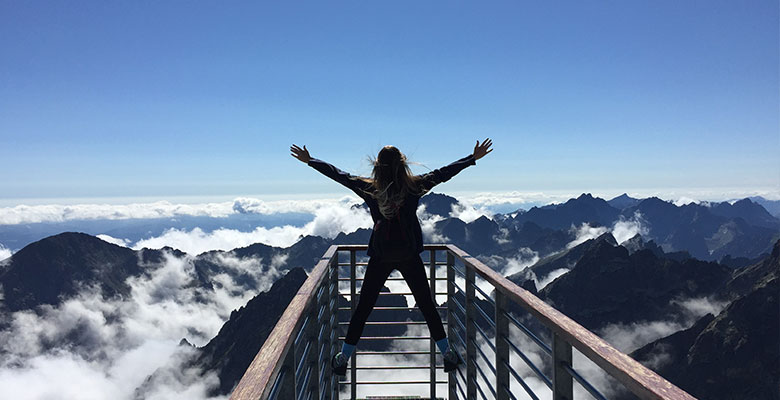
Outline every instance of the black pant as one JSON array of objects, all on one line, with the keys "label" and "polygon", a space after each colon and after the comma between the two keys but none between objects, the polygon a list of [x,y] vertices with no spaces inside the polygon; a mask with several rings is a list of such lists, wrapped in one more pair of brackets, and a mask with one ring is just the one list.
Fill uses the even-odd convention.
[{"label": "black pant", "polygon": [[436,341],[446,337],[442,322],[432,298],[428,280],[426,276],[422,260],[419,255],[404,262],[383,262],[372,257],[369,260],[359,298],[358,305],[351,318],[347,334],[344,342],[351,345],[356,345],[363,331],[366,321],[376,302],[381,289],[392,271],[398,269],[409,287],[419,308],[422,312],[431,333],[431,337]]}]

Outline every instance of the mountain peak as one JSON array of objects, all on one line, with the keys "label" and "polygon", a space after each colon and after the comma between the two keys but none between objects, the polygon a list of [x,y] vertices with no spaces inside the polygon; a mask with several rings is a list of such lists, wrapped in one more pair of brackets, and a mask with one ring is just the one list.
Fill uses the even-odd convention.
[{"label": "mountain peak", "polygon": [[633,198],[626,194],[628,193],[624,193],[619,196],[607,201],[607,203],[616,208],[621,210],[627,208],[637,205],[641,200]]}]

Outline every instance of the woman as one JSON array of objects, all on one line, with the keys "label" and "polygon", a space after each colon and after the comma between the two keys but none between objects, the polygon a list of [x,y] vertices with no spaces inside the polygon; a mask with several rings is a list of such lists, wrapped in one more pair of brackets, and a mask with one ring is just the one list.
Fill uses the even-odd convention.
[{"label": "woman", "polygon": [[340,352],[334,356],[331,363],[335,373],[342,376],[346,374],[347,363],[362,333],[366,321],[389,274],[396,268],[400,271],[411,291],[419,308],[424,316],[432,336],[443,355],[445,372],[453,372],[460,362],[459,356],[449,346],[440,316],[433,301],[420,254],[423,250],[422,232],[416,213],[420,198],[438,184],[446,181],[468,166],[475,165],[476,161],[492,151],[490,138],[480,144],[478,140],[473,153],[447,166],[419,176],[412,175],[404,156],[395,146],[385,146],[375,159],[371,178],[353,176],[325,162],[311,157],[306,147],[291,146],[292,156],[350,189],[365,201],[375,224],[369,241],[368,252],[369,260],[362,286],[357,307],[351,318],[347,334]]}]

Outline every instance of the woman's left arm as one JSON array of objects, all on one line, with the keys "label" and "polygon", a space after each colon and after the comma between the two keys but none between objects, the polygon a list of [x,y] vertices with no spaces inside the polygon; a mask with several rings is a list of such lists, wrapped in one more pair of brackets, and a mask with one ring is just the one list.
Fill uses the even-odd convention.
[{"label": "woman's left arm", "polygon": [[477,160],[483,157],[492,151],[491,146],[493,141],[488,138],[481,145],[478,140],[473,153],[446,166],[420,176],[420,184],[424,191],[428,191],[438,184],[445,182],[470,165],[475,165]]}]

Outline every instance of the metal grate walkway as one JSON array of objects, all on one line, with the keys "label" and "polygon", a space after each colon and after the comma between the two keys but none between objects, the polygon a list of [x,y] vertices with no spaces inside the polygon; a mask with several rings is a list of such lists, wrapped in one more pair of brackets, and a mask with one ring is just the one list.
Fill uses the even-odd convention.
[{"label": "metal grate walkway", "polygon": [[[484,400],[541,399],[608,398],[601,392],[630,394],[642,399],[694,399],[691,396],[613,347],[569,318],[453,245],[426,245],[423,259],[427,261],[428,278],[450,341],[465,362],[455,373],[444,373],[440,356],[419,311],[412,307],[377,305],[351,360],[347,376],[341,379],[331,374],[330,357],[339,351],[349,317],[355,308],[365,266],[366,245],[343,245],[330,247],[319,261],[282,316],[231,395],[235,400],[278,399],[312,400],[317,399],[479,399]],[[401,285],[406,289],[381,295],[410,295],[401,277],[390,277],[387,286]],[[405,335],[381,334],[396,327],[407,327]],[[413,316],[404,320],[382,317],[391,314]],[[414,392],[415,396],[386,396]],[[610,383],[619,383],[615,390]]]}]

